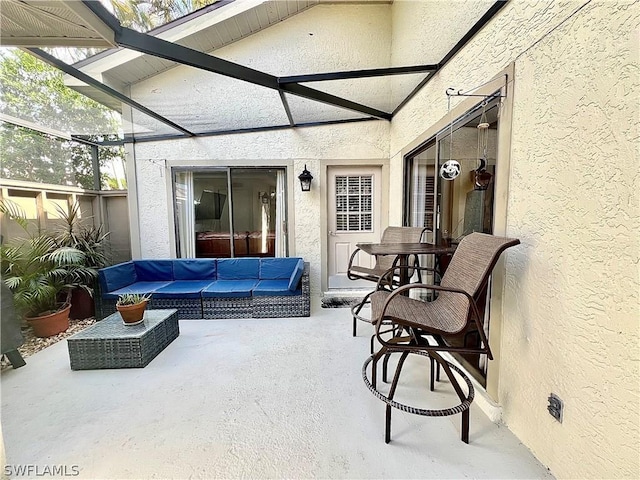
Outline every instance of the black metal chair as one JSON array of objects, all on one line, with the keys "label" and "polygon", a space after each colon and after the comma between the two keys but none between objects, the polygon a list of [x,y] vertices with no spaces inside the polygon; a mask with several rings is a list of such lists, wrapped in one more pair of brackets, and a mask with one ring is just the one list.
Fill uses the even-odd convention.
[{"label": "black metal chair", "polygon": [[[386,404],[385,443],[390,441],[392,407],[414,414],[430,416],[444,416],[462,413],[461,440],[468,444],[469,420],[469,409],[474,397],[474,390],[471,382],[465,373],[455,365],[443,358],[442,353],[485,354],[489,359],[493,358],[484,327],[483,298],[490,275],[501,253],[508,248],[520,244],[518,239],[505,238],[479,233],[472,233],[461,240],[439,285],[409,284],[390,291],[383,286],[371,295],[372,322],[375,328],[375,337],[382,347],[365,361],[362,372],[365,385]],[[439,380],[439,368],[443,369],[461,402],[455,407],[435,410],[418,408],[396,402],[394,397],[404,363],[409,354],[418,354],[429,358],[431,362],[430,390],[434,391],[434,377]],[[388,393],[377,390],[377,366],[381,358],[385,358],[382,375],[386,382],[386,364],[390,354],[401,353]],[[424,301],[408,297],[409,290],[419,289],[438,293],[433,301]],[[469,346],[458,340],[468,334],[476,335],[480,340],[477,345]],[[452,371],[457,372],[467,385],[466,394]],[[370,363],[372,368],[369,376],[368,369]],[[438,371],[434,373],[434,361]]]},{"label": "black metal chair", "polygon": [[[361,250],[356,247],[350,258],[347,270],[347,277],[352,280],[362,279],[374,282],[378,282],[382,276],[392,267],[396,265],[397,261],[395,256],[390,255],[376,256],[376,261],[375,266],[371,268],[354,265],[354,261],[356,257]],[[405,227],[389,226],[384,231],[381,238],[380,243],[418,243],[424,241],[424,236],[428,229],[421,227]],[[417,257],[415,257],[412,263],[417,264]]]},{"label": "black metal chair", "polygon": [[[397,286],[399,282],[399,277],[394,269],[397,265],[398,257],[391,255],[376,256],[376,262],[373,268],[363,267],[358,265],[354,265],[355,258],[361,250],[356,248],[350,258],[347,270],[347,277],[351,280],[357,280],[361,279],[378,283],[382,282],[386,286],[390,287]],[[380,243],[419,243],[425,241],[425,234],[430,231],[424,227],[405,227],[389,226],[384,231],[381,238]],[[409,262],[411,269],[408,274],[412,276],[414,269],[419,267],[419,261],[417,256],[412,256]],[[356,322],[357,316],[353,315],[353,336],[356,336]]]}]

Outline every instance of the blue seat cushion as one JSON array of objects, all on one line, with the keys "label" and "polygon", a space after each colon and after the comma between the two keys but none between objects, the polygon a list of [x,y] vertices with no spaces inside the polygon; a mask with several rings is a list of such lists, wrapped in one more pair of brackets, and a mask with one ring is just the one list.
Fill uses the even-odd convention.
[{"label": "blue seat cushion", "polygon": [[289,290],[294,291],[298,290],[298,287],[304,271],[304,263],[301,258],[297,263],[293,272],[290,277],[288,286]]},{"label": "blue seat cushion", "polygon": [[113,298],[117,299],[119,295],[127,293],[136,294],[145,294],[154,293],[157,289],[161,288],[170,284],[172,282],[165,281],[163,282],[136,282],[132,284],[114,291],[103,294],[103,298]]},{"label": "blue seat cushion", "polygon": [[234,258],[230,259],[217,259],[217,280],[238,280],[259,279],[260,263],[260,259],[256,258]]},{"label": "blue seat cushion", "polygon": [[202,290],[201,295],[204,298],[219,298],[242,297],[250,297],[253,289],[259,281],[256,279],[249,279],[247,280],[218,280],[209,284],[209,285]]},{"label": "blue seat cushion", "polygon": [[216,259],[175,259],[173,262],[173,280],[208,280],[210,282],[216,279]]},{"label": "blue seat cushion", "polygon": [[100,287],[103,294],[119,289],[136,282],[137,278],[136,271],[133,262],[129,262],[123,263],[108,267],[99,270],[99,277]]},{"label": "blue seat cushion", "polygon": [[211,280],[176,280],[156,290],[153,294],[153,298],[164,298],[168,299],[177,298],[200,298],[202,290],[210,284]]},{"label": "blue seat cushion", "polygon": [[281,296],[287,296],[300,295],[301,291],[300,289],[293,291],[289,289],[289,282],[288,278],[283,280],[260,280],[252,292],[254,296],[270,296],[274,295]]},{"label": "blue seat cushion", "polygon": [[280,258],[262,258],[260,261],[260,279],[280,280],[289,279],[294,271],[299,260],[302,260],[298,257],[284,257]]},{"label": "blue seat cushion", "polygon": [[160,281],[173,281],[173,260],[134,260],[133,263],[134,263],[137,276],[137,281],[149,282]]}]

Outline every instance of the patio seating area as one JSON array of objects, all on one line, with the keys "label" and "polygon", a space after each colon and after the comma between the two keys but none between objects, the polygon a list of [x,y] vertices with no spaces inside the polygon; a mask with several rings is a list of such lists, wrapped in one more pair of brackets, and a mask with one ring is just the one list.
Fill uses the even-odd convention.
[{"label": "patio seating area", "polygon": [[[426,419],[403,413],[394,415],[394,441],[386,446],[383,431],[384,405],[368,392],[359,373],[369,350],[369,335],[350,336],[350,309],[321,309],[316,298],[309,318],[226,320],[180,320],[180,335],[144,369],[71,371],[65,340],[28,358],[26,367],[2,374],[2,423],[8,464],[77,465],[80,478],[241,478],[465,478],[553,478],[508,429],[492,422],[473,404],[469,446],[459,441],[459,422],[454,418]],[[436,393],[428,392],[428,360],[408,358],[403,373],[412,383],[400,383],[396,396],[415,401],[419,397],[435,405],[450,402],[455,396],[449,385],[436,386]],[[284,330],[295,342],[282,340]],[[414,380],[423,375],[422,388]]]},{"label": "patio seating area", "polygon": [[[165,0],[0,0],[0,135],[3,145],[0,185],[2,281],[11,292],[3,300],[1,403],[3,478],[70,476],[85,478],[473,478],[640,479],[640,277],[636,272],[640,257],[640,178],[638,174],[640,0],[517,1],[513,0]],[[118,310],[146,306],[146,316],[124,319]]]}]

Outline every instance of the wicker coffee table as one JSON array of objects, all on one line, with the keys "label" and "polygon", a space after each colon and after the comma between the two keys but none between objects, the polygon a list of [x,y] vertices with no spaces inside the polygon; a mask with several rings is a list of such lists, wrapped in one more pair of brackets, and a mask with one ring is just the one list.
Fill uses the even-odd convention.
[{"label": "wicker coffee table", "polygon": [[132,326],[125,326],[119,313],[115,313],[67,339],[71,370],[93,369],[126,368],[138,368],[145,367],[154,358],[170,343],[179,336],[178,316],[176,309],[145,310],[143,323]]}]

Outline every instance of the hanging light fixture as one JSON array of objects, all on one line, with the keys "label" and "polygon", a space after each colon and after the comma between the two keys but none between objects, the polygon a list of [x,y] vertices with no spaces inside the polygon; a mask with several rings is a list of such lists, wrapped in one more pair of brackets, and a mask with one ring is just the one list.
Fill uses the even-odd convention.
[{"label": "hanging light fixture", "polygon": [[307,170],[306,165],[306,163],[304,169],[302,172],[298,177],[300,181],[301,187],[302,192],[310,191],[311,186],[311,182],[313,178],[312,174]]}]

